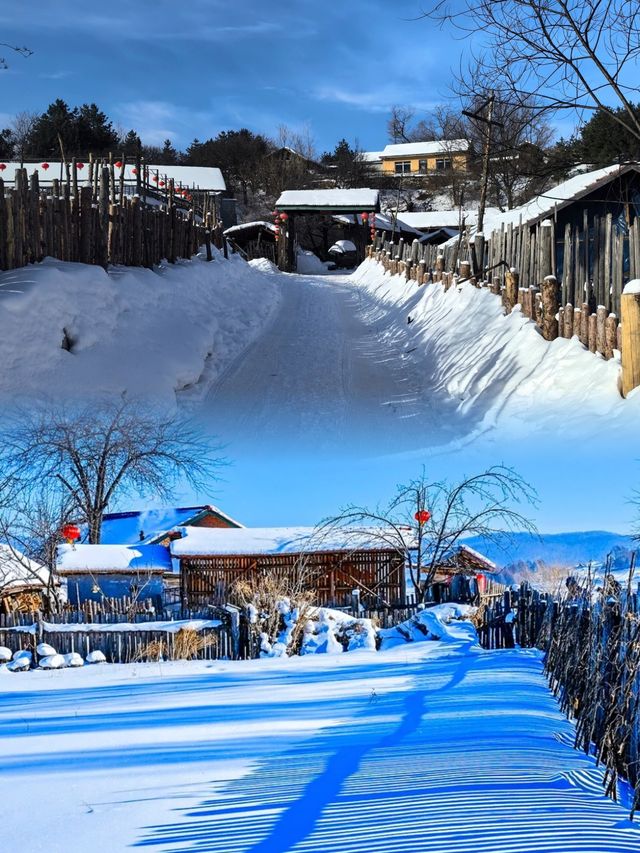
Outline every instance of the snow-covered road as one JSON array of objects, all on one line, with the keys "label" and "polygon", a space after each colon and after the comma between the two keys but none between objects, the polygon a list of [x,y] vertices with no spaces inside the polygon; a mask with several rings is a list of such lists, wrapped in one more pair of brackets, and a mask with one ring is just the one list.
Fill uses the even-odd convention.
[{"label": "snow-covered road", "polygon": [[[423,366],[411,361],[401,334],[395,339],[381,336],[377,322],[365,320],[371,298],[344,276],[303,276],[279,275],[282,297],[276,316],[251,346],[213,387],[204,404],[202,414],[224,441],[232,439],[237,443],[255,443],[257,436],[262,444],[273,449],[320,449],[340,453],[363,449],[363,444],[377,453],[407,450],[448,442],[454,435],[452,419],[446,416],[456,404],[448,395],[430,391]],[[459,414],[455,422],[456,435],[465,427]]]},{"label": "snow-covered road", "polygon": [[606,800],[601,789],[602,772],[591,759],[572,749],[573,726],[561,716],[543,678],[538,652],[510,651],[486,652],[461,645],[419,643],[382,652],[242,662],[144,664],[16,674],[0,671],[2,850],[24,853],[111,853],[140,848],[166,853],[285,853],[292,850],[319,853],[608,853],[631,853],[640,847],[640,825],[629,823],[624,805]]}]

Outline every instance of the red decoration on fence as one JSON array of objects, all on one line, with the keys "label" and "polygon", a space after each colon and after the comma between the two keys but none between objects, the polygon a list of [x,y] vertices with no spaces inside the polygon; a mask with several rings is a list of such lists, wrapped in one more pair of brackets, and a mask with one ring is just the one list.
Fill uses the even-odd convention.
[{"label": "red decoration on fence", "polygon": [[132,174],[136,175],[137,173],[137,168],[133,167],[131,171],[132,171]]},{"label": "red decoration on fence", "polygon": [[75,525],[71,524],[67,524],[62,527],[61,533],[64,539],[71,543],[80,539],[81,533],[79,527]]},{"label": "red decoration on fence", "polygon": [[288,220],[288,214],[284,212],[280,214],[280,220],[284,222]]},{"label": "red decoration on fence", "polygon": [[153,176],[152,180],[157,183],[158,181],[159,183],[159,179],[158,176]]},{"label": "red decoration on fence", "polygon": [[81,170],[83,169],[85,164],[81,162],[78,162],[76,165],[79,170]]},{"label": "red decoration on fence", "polygon": [[164,187],[165,186],[165,182],[163,181],[159,181],[159,185],[160,187]]},{"label": "red decoration on fence", "polygon": [[476,575],[476,581],[478,586],[478,590],[480,594],[484,593],[486,588],[486,579],[485,575],[480,573],[481,574]]},{"label": "red decoration on fence", "polygon": [[431,513],[427,510],[420,510],[415,513],[414,517],[420,524],[428,522],[431,518]]},{"label": "red decoration on fence", "polygon": [[49,163],[45,163],[47,162],[43,163],[42,162],[42,167],[45,171],[48,170],[49,166]]},{"label": "red decoration on fence", "polygon": [[2,163],[0,163],[0,171],[4,171],[7,167],[6,164]]},{"label": "red decoration on fence", "polygon": [[123,165],[121,161],[116,161],[115,163],[115,167],[120,169],[122,166]]},{"label": "red decoration on fence", "polygon": [[361,215],[362,221],[365,225],[366,224],[369,218],[369,214],[367,212],[363,212]]}]

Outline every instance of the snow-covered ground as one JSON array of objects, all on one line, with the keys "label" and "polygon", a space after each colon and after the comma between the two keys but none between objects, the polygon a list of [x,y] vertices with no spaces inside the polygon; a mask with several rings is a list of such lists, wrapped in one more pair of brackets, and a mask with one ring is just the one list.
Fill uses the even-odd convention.
[{"label": "snow-covered ground", "polygon": [[[123,391],[173,405],[176,391],[183,391],[182,400],[196,400],[249,342],[269,318],[279,298],[278,280],[248,266],[237,255],[226,261],[218,252],[210,264],[199,258],[161,266],[152,270],[117,267],[105,271],[100,267],[46,260],[42,263],[0,274],[0,399],[14,403],[17,398],[47,395],[85,400],[92,395],[118,395]],[[61,347],[66,334],[69,350]]]},{"label": "snow-covered ground", "polygon": [[591,759],[572,749],[573,728],[559,712],[543,678],[538,652],[485,652],[470,644],[425,642],[402,645],[388,651],[243,662],[137,664],[15,674],[0,670],[0,709],[3,849],[25,853],[112,853],[139,848],[175,853],[283,853],[295,850],[319,853],[450,853],[630,853],[640,846],[640,825],[629,823],[624,806],[605,799],[601,789],[602,772]]}]

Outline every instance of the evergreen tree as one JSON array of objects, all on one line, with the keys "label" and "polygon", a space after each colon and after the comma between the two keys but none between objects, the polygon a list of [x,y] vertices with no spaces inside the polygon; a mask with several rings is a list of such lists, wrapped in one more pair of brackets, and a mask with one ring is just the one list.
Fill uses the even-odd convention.
[{"label": "evergreen tree", "polygon": [[140,138],[134,129],[130,129],[121,142],[122,153],[130,160],[135,158],[141,150],[142,146]]},{"label": "evergreen tree", "polygon": [[83,104],[77,111],[76,117],[77,127],[77,140],[78,150],[73,153],[84,157],[90,153],[97,155],[104,155],[117,149],[119,140],[118,136],[106,114],[99,109],[96,104]]},{"label": "evergreen tree", "polygon": [[356,145],[353,149],[344,137],[337,144],[333,152],[324,154],[322,158],[323,163],[333,168],[337,187],[361,187],[367,176],[367,165],[361,158]]},{"label": "evergreen tree", "polygon": [[[579,144],[579,152],[581,161],[599,166],[604,166],[621,162],[640,159],[640,140],[633,134],[625,130],[615,119],[611,114],[603,110],[598,109],[580,131]],[[640,122],[640,104],[632,105],[634,112]],[[621,108],[615,112],[621,119],[625,117],[625,110]]]},{"label": "evergreen tree", "polygon": [[10,160],[13,156],[15,141],[13,133],[9,128],[4,128],[0,133],[0,159],[5,160]]},{"label": "evergreen tree", "polygon": [[178,154],[170,139],[166,139],[161,150],[158,161],[158,164],[165,165],[176,165],[179,159]]},{"label": "evergreen tree", "polygon": [[66,102],[58,98],[34,123],[25,147],[28,155],[38,157],[55,158],[61,155],[61,143],[65,157],[73,156],[77,151],[78,145],[78,111],[70,109]]}]

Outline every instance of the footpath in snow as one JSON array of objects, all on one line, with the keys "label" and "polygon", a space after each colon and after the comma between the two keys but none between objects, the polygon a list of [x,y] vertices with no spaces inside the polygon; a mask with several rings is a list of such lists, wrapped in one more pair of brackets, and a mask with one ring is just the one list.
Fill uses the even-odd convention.
[{"label": "footpath in snow", "polygon": [[200,853],[354,853],[632,853],[640,848],[640,825],[629,823],[625,807],[603,797],[600,772],[591,759],[572,749],[573,726],[561,716],[545,682],[538,652],[485,652],[468,644],[414,643],[385,651],[258,661],[101,666],[56,672],[0,673],[0,709],[3,849],[28,853],[115,853],[132,849]]}]

